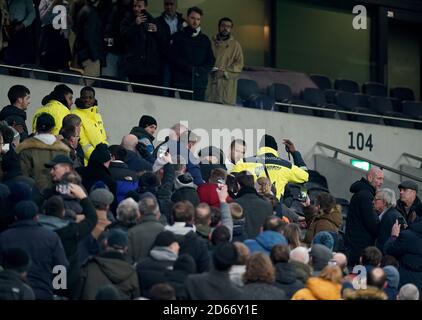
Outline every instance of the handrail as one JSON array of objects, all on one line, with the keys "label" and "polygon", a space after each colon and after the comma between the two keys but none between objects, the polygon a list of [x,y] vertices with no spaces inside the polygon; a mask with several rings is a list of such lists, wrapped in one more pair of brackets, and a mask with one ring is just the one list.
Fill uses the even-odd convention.
[{"label": "handrail", "polygon": [[354,158],[370,163],[370,164],[394,173],[401,176],[420,182],[422,182],[422,179],[420,178],[404,172],[393,168],[374,161],[357,155],[326,144],[317,141],[316,145],[333,151],[335,152],[335,158],[339,152],[340,153],[348,156]]},{"label": "handrail", "polygon": [[422,123],[422,120],[410,119],[405,118],[395,117],[380,115],[364,113],[350,111],[340,110],[328,108],[317,107],[311,106],[307,106],[290,103],[285,103],[277,102],[274,104],[281,106],[287,106],[296,107],[304,109],[316,110],[334,112],[346,114],[365,116],[382,119],[398,120],[403,121],[415,123]]},{"label": "handrail", "polygon": [[193,91],[191,90],[182,89],[166,87],[139,83],[119,80],[109,79],[94,77],[82,75],[83,74],[79,75],[63,72],[52,71],[33,68],[24,67],[7,65],[3,64],[0,64],[0,67],[2,67],[20,70],[24,70],[28,71],[44,73],[49,74],[69,76],[73,77],[78,78],[93,80],[102,81],[121,84],[132,85],[151,88],[158,89],[173,91],[178,92],[193,93]]}]

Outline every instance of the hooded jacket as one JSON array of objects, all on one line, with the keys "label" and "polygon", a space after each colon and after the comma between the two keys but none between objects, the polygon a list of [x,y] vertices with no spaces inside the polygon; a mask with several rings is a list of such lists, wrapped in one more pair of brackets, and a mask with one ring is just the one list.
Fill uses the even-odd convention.
[{"label": "hooded jacket", "polygon": [[304,242],[308,244],[312,243],[314,236],[320,232],[325,231],[338,233],[343,221],[342,214],[340,206],[337,206],[331,210],[328,214],[322,211],[319,212],[314,216],[310,218],[310,222],[307,221],[308,226],[309,226],[305,236]]},{"label": "hooded jacket", "polygon": [[26,123],[27,115],[25,111],[20,109],[13,105],[8,105],[3,108],[0,113],[0,121],[6,120],[8,117],[12,117],[12,116],[20,118],[23,128],[24,132],[20,134],[21,136],[20,142],[21,140],[21,142],[28,137],[28,129],[26,125]]},{"label": "hooded jacket", "polygon": [[84,159],[85,165],[87,165],[89,159],[91,154],[95,148],[98,144],[103,143],[107,144],[107,137],[106,132],[102,118],[99,112],[98,106],[94,106],[87,108],[79,108],[73,109],[71,113],[76,115],[81,118],[80,144],[84,153]]},{"label": "hooded jacket", "polygon": [[155,137],[148,133],[144,128],[140,127],[135,127],[131,130],[130,134],[136,135],[140,143],[143,143],[146,147],[148,152],[151,154],[153,153],[155,148],[154,147],[153,142],[155,138]]},{"label": "hooded jacket", "polygon": [[104,286],[110,284],[115,286],[120,292],[123,299],[128,300],[132,300],[139,296],[139,286],[138,279],[135,268],[125,260],[124,256],[118,252],[111,251],[103,253],[98,256],[93,258],[83,267],[82,271],[83,287],[81,299],[86,300],[94,300],[99,289]]},{"label": "hooded jacket", "polygon": [[357,262],[363,249],[369,246],[374,246],[377,235],[379,219],[377,215],[373,210],[373,201],[376,190],[365,178],[363,178],[356,182],[349,188],[353,195],[350,202],[349,209],[346,221],[345,243],[348,255],[349,265],[352,265]]},{"label": "hooded jacket", "polygon": [[194,205],[194,207],[198,206],[200,202],[197,192],[196,187],[193,181],[192,177],[188,178],[187,180],[183,180],[183,177],[187,175],[181,175],[175,179],[174,188],[175,190],[172,195],[171,200],[175,203],[186,200],[190,202]]},{"label": "hooded jacket", "polygon": [[36,110],[33,117],[32,126],[32,131],[36,133],[36,122],[39,115],[43,113],[48,113],[53,117],[55,122],[55,126],[52,132],[53,135],[58,135],[62,126],[63,119],[66,115],[70,114],[70,109],[66,106],[66,102],[53,94],[50,94],[43,98],[42,102],[42,106]]},{"label": "hooded jacket", "polygon": [[265,231],[257,236],[255,240],[249,239],[244,241],[244,244],[248,247],[251,254],[257,252],[261,252],[269,256],[273,247],[278,244],[287,245],[288,243],[285,237],[279,233],[274,231]]},{"label": "hooded jacket", "polygon": [[303,282],[298,279],[295,269],[295,266],[292,264],[287,262],[285,263],[278,263],[275,265],[276,275],[276,281],[275,285],[280,288],[284,291],[289,300],[298,290],[305,288]]},{"label": "hooded jacket", "polygon": [[294,294],[291,300],[341,300],[341,284],[334,283],[328,280],[323,279],[318,277],[312,277],[308,279],[305,288],[298,291]]}]

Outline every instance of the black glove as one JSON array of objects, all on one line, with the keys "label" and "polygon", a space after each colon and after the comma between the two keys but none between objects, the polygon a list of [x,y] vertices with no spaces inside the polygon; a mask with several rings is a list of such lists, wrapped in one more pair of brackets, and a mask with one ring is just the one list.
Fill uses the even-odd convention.
[{"label": "black glove", "polygon": [[148,153],[147,147],[146,145],[140,142],[139,141],[136,147],[136,149],[141,156],[141,157],[146,158],[149,156],[149,151]]}]

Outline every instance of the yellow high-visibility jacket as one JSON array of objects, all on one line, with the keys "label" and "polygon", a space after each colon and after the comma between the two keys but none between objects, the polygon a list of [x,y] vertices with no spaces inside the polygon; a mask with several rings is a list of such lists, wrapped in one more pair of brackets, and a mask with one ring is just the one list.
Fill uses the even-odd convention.
[{"label": "yellow high-visibility jacket", "polygon": [[272,184],[274,183],[276,188],[277,193],[276,195],[279,200],[283,196],[285,187],[289,182],[294,183],[304,183],[308,181],[309,175],[307,171],[297,166],[286,160],[280,158],[277,151],[268,147],[263,147],[258,150],[257,155],[249,158],[242,159],[235,165],[231,171],[233,173],[238,173],[244,171],[249,171],[254,177],[255,181],[261,177],[267,177],[264,168],[264,162],[270,179]]},{"label": "yellow high-visibility jacket", "polygon": [[72,109],[72,113],[80,117],[82,122],[81,127],[80,138],[79,142],[81,146],[84,153],[85,165],[87,165],[89,159],[91,154],[97,145],[101,143],[107,143],[107,137],[102,118],[99,112],[97,106],[93,106],[86,109],[77,108],[73,110]]},{"label": "yellow high-visibility jacket", "polygon": [[64,105],[60,102],[52,99],[46,104],[37,109],[33,117],[32,124],[32,128],[33,132],[36,132],[36,121],[39,115],[43,113],[48,113],[54,118],[55,122],[55,126],[52,132],[53,135],[58,135],[62,127],[62,123],[63,119],[66,115],[70,114],[70,110]]}]

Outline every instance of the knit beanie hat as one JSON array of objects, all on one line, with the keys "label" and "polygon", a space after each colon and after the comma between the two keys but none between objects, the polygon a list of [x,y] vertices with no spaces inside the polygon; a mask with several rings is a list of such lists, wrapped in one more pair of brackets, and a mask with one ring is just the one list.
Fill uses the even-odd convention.
[{"label": "knit beanie hat", "polygon": [[260,143],[260,147],[268,147],[273,149],[277,151],[278,149],[278,145],[274,137],[270,135],[265,134],[262,138]]},{"label": "knit beanie hat", "polygon": [[154,246],[161,247],[167,247],[171,245],[172,243],[177,242],[176,238],[173,232],[169,231],[164,231],[158,234],[154,243]]},{"label": "knit beanie hat", "polygon": [[14,209],[15,215],[18,220],[30,220],[34,218],[38,213],[39,210],[37,205],[32,201],[21,201],[16,205]]},{"label": "knit beanie hat", "polygon": [[108,147],[105,143],[101,143],[97,145],[91,155],[89,161],[92,162],[99,164],[103,164],[111,160],[111,155],[109,149],[108,151]]},{"label": "knit beanie hat", "polygon": [[3,265],[5,269],[11,269],[16,271],[20,273],[23,272],[28,271],[31,262],[30,257],[26,251],[20,248],[12,248],[5,250],[3,253]]},{"label": "knit beanie hat", "polygon": [[143,115],[139,121],[139,127],[144,128],[146,128],[152,125],[156,125],[157,127],[157,121],[151,116],[147,115]]}]

